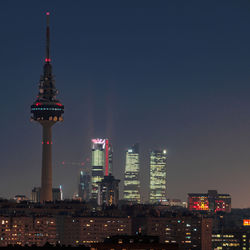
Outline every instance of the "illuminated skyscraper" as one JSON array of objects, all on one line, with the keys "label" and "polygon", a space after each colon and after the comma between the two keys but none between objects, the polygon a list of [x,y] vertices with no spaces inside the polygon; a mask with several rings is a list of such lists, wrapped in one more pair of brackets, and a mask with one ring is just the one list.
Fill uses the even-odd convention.
[{"label": "illuminated skyscraper", "polygon": [[160,202],[164,200],[166,200],[167,186],[167,152],[165,149],[160,151],[160,150],[151,151],[150,156],[150,202],[153,203]]},{"label": "illuminated skyscraper", "polygon": [[31,107],[31,113],[32,115],[31,120],[39,122],[42,126],[43,130],[42,149],[42,168],[41,189],[40,202],[53,201],[52,190],[52,126],[56,123],[63,120],[64,107],[56,97],[58,92],[55,86],[55,82],[54,77],[52,73],[52,68],[50,54],[50,41],[49,12],[46,13],[47,19],[46,42],[46,56],[43,70],[43,74],[40,79],[39,88],[39,92],[37,96],[35,101]]},{"label": "illuminated skyscraper", "polygon": [[112,174],[113,168],[112,170],[113,160],[113,150],[109,140],[107,139],[101,139],[97,138],[99,139],[92,139],[92,192],[91,190],[92,195],[92,199],[97,199],[98,187],[97,181],[98,182],[100,182],[103,178],[105,176],[109,176],[107,175]]},{"label": "illuminated skyscraper", "polygon": [[102,178],[103,180],[104,172],[104,168],[105,164],[104,160],[105,146],[105,139],[92,139],[92,183],[92,190],[91,195],[92,199],[96,199],[97,201],[98,191],[98,182],[101,182]]},{"label": "illuminated skyscraper", "polygon": [[90,199],[90,189],[91,181],[91,177],[87,171],[80,171],[80,179],[78,195],[82,200],[87,201]]},{"label": "illuminated skyscraper", "polygon": [[135,144],[126,151],[125,175],[124,182],[124,196],[123,198],[128,201],[136,203],[140,203],[140,189],[139,172],[140,168],[139,165],[139,144]]}]

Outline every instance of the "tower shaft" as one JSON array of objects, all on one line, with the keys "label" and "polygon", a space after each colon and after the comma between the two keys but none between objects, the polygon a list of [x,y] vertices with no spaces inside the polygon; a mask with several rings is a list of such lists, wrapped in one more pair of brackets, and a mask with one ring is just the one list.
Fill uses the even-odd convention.
[{"label": "tower shaft", "polygon": [[42,149],[42,170],[41,185],[41,189],[40,202],[52,201],[53,200],[52,195],[52,127],[54,123],[53,121],[41,121],[40,124],[41,124],[43,128]]}]

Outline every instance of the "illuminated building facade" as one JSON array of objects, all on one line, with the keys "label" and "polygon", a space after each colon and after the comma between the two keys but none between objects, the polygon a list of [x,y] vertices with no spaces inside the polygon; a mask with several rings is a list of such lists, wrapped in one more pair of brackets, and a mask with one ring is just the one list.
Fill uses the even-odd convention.
[{"label": "illuminated building facade", "polygon": [[217,190],[209,190],[208,193],[192,193],[188,194],[188,209],[191,211],[203,211],[216,212],[223,212],[230,213],[231,211],[231,196],[228,194],[218,194]]},{"label": "illuminated building facade", "polygon": [[150,153],[150,202],[152,203],[156,203],[161,202],[166,200],[167,188],[167,152],[164,148],[164,150],[155,150]]},{"label": "illuminated building facade", "polygon": [[87,171],[80,171],[80,180],[79,185],[78,196],[81,200],[85,201],[89,201],[90,197],[90,189],[91,181],[91,177]]},{"label": "illuminated building facade", "polygon": [[104,179],[100,182],[97,184],[99,185],[98,190],[98,204],[100,205],[104,205],[109,206],[113,205],[117,206],[118,205],[119,197],[119,184],[120,180],[116,179],[111,174],[107,176],[104,176]]},{"label": "illuminated building facade", "polygon": [[[61,244],[75,246],[81,245],[83,244],[87,245],[93,243],[103,242],[107,237],[114,235],[131,235],[131,218],[125,217],[76,217],[72,218],[71,216],[66,216],[59,221],[63,227],[62,233],[60,235],[60,240]],[[58,225],[59,229],[62,226]]]},{"label": "illuminated building facade", "polygon": [[92,182],[92,187],[91,198],[97,200],[98,190],[98,182],[100,182],[103,178],[104,174],[105,158],[105,139],[93,139],[92,142],[92,179],[91,184]]},{"label": "illuminated building facade", "polygon": [[41,125],[43,130],[42,145],[42,168],[41,187],[40,202],[53,201],[52,192],[52,127],[55,123],[63,121],[64,106],[61,103],[57,98],[58,91],[55,86],[55,82],[54,77],[52,73],[52,68],[50,54],[50,33],[49,18],[50,14],[47,12],[46,14],[47,18],[46,41],[46,56],[43,70],[43,74],[40,79],[39,86],[39,91],[34,102],[31,106],[31,120],[37,122]]},{"label": "illuminated building facade", "polygon": [[160,243],[176,243],[179,245],[179,249],[193,249],[212,250],[212,226],[213,218],[206,218],[199,216],[188,215],[184,216],[174,215],[176,216],[160,217],[146,217],[145,222],[146,234],[153,236],[160,236]]},{"label": "illuminated building facade", "polygon": [[140,188],[139,173],[140,169],[139,160],[139,144],[135,144],[126,151],[125,175],[124,182],[124,200],[125,200],[136,203],[140,203]]},{"label": "illuminated building facade", "polygon": [[98,139],[92,139],[92,188],[91,195],[92,199],[97,199],[98,191],[98,184],[96,184],[102,180],[104,176],[109,176],[107,175],[112,174],[113,168],[112,170],[113,162],[113,151],[112,146],[109,140],[107,139],[102,139],[96,138]]},{"label": "illuminated building facade", "polygon": [[239,229],[235,230],[236,229],[228,230],[224,230],[220,232],[213,232],[212,237],[212,249],[222,250],[225,249],[230,249],[234,250],[243,249],[243,250],[250,249],[250,231],[243,228]]},{"label": "illuminated building facade", "polygon": [[56,245],[58,241],[58,234],[56,228],[56,219],[51,217],[45,217],[23,216],[0,216],[0,247],[6,247],[9,245],[18,245],[23,246],[27,245],[30,246],[35,245],[39,247],[44,246],[47,242],[52,245]]}]

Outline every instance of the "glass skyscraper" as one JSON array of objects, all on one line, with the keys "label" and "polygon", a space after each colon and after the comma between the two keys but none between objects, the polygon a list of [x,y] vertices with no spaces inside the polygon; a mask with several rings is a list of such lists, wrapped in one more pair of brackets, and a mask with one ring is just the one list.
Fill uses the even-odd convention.
[{"label": "glass skyscraper", "polygon": [[103,180],[104,172],[105,160],[104,156],[105,144],[105,139],[93,139],[92,142],[92,182],[91,180],[92,185],[91,198],[97,200],[98,194],[98,182],[101,182],[102,178]]},{"label": "glass skyscraper", "polygon": [[85,201],[89,201],[90,197],[90,190],[91,178],[90,174],[86,171],[80,171],[80,179],[79,186],[78,195],[81,199]]},{"label": "glass skyscraper", "polygon": [[126,151],[125,175],[124,182],[124,196],[123,198],[128,201],[135,203],[140,203],[140,191],[139,170],[140,170],[139,163],[139,144],[135,144]]},{"label": "glass skyscraper", "polygon": [[164,200],[166,200],[167,186],[167,152],[164,148],[164,150],[157,150],[151,151],[150,156],[150,202],[153,203],[160,202]]},{"label": "glass skyscraper", "polygon": [[109,140],[107,139],[92,139],[92,165],[91,163],[92,169],[92,181],[91,179],[92,186],[91,193],[92,199],[97,199],[98,189],[98,183],[99,181],[100,183],[104,176],[109,176],[107,175],[112,174],[113,168],[113,151],[112,146]]}]

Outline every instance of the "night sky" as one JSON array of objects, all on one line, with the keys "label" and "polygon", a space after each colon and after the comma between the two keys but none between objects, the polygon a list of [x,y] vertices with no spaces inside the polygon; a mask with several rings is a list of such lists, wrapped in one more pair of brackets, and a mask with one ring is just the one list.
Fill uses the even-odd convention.
[{"label": "night sky", "polygon": [[0,196],[8,198],[18,194],[25,194],[29,197],[32,187],[40,185],[42,147],[41,143],[42,129],[39,124],[30,122],[30,107],[38,92],[38,85],[45,56],[45,40],[46,10],[51,12],[51,48],[53,71],[56,78],[56,86],[59,90],[58,97],[65,106],[64,122],[53,126],[53,164],[54,186],[62,185],[66,197],[71,197],[77,190],[79,166],[60,163],[85,161],[90,155],[90,139],[94,137],[108,138],[112,139],[114,150],[114,176],[123,180],[125,161],[125,149],[136,142],[140,143],[141,157],[141,180],[144,200],[146,199],[149,185],[149,153],[151,149],[168,148],[168,197],[186,200],[187,192],[205,192],[209,189],[216,189],[220,192],[232,194],[232,207],[250,207],[250,9],[250,2],[246,0],[174,1],[17,1],[0,1],[0,51],[1,87],[0,110],[1,120],[0,127],[1,139],[0,162]]}]

